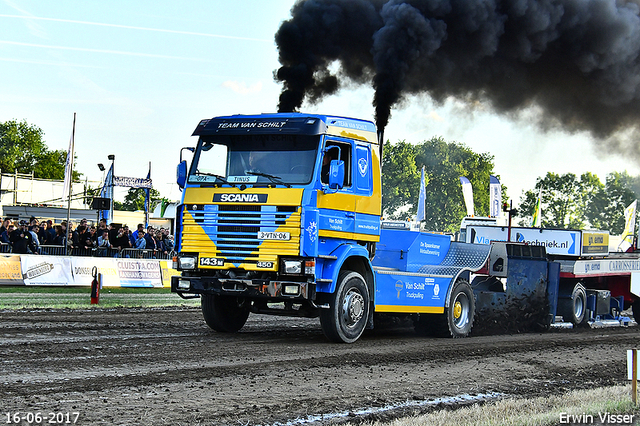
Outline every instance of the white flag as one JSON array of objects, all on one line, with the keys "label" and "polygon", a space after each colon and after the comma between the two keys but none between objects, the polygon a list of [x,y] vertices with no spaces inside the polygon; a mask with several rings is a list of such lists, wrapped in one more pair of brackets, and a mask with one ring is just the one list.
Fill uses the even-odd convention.
[{"label": "white flag", "polygon": [[419,193],[418,206],[416,215],[415,220],[418,222],[425,220],[425,205],[426,201],[425,176],[425,169],[423,165],[422,170],[420,184],[420,189]]},{"label": "white flag", "polygon": [[70,189],[72,182],[73,157],[74,155],[74,144],[75,122],[75,112],[74,114],[73,129],[69,144],[66,161],[65,168],[64,186],[63,191],[62,199],[64,200],[69,198],[71,193]]},{"label": "white flag", "polygon": [[474,216],[474,212],[473,191],[472,186],[469,180],[465,177],[460,177],[460,179],[462,186],[463,195],[465,203],[468,216]]},{"label": "white flag", "polygon": [[502,200],[501,202],[501,186],[499,181],[496,176],[490,175],[490,183],[489,187],[490,195],[490,217],[500,217]]}]

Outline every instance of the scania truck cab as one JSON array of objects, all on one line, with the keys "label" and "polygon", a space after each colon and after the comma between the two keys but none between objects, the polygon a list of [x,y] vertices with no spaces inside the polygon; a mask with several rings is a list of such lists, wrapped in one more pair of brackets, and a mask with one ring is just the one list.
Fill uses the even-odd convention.
[{"label": "scania truck cab", "polygon": [[372,318],[375,289],[375,280],[371,262],[380,233],[381,187],[379,148],[375,125],[369,121],[333,116],[291,113],[228,116],[202,120],[193,133],[198,139],[190,165],[182,160],[178,167],[178,183],[183,190],[183,197],[177,213],[176,240],[178,253],[173,264],[182,274],[172,278],[172,291],[184,297],[200,297],[205,322],[213,329],[222,332],[235,332],[242,328],[251,312],[277,315],[319,317],[323,331],[331,341],[352,342],[358,339]]}]

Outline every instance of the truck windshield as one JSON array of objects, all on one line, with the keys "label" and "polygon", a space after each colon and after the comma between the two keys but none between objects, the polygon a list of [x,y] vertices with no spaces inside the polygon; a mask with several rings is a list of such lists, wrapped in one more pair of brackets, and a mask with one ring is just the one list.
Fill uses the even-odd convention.
[{"label": "truck windshield", "polygon": [[209,183],[282,184],[286,186],[294,184],[306,184],[310,182],[313,174],[320,137],[305,135],[214,135],[201,137],[194,158],[188,180],[192,183]]}]

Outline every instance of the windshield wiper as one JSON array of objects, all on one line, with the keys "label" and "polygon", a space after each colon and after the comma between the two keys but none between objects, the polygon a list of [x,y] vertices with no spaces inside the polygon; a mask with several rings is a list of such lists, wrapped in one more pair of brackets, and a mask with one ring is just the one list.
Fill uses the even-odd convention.
[{"label": "windshield wiper", "polygon": [[226,178],[220,175],[212,173],[204,172],[203,172],[196,170],[196,174],[210,176],[214,177],[219,180],[223,182],[222,183],[231,185],[231,186],[235,187],[235,185],[234,184],[227,181]]},{"label": "windshield wiper", "polygon": [[253,171],[246,171],[245,173],[249,175],[259,176],[264,177],[268,179],[273,183],[277,184],[281,184],[288,188],[291,188],[291,185],[282,181],[282,178],[277,176],[261,172]]}]

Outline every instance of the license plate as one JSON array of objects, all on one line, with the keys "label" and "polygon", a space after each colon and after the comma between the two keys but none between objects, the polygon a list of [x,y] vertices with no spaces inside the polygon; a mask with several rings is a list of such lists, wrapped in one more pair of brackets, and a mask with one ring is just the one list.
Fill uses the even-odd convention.
[{"label": "license plate", "polygon": [[266,232],[260,231],[258,234],[258,239],[261,240],[290,240],[290,233],[288,232]]},{"label": "license plate", "polygon": [[203,266],[223,266],[224,264],[224,259],[208,257],[204,257],[200,258],[200,265]]}]

